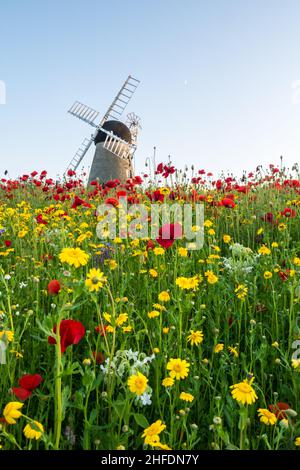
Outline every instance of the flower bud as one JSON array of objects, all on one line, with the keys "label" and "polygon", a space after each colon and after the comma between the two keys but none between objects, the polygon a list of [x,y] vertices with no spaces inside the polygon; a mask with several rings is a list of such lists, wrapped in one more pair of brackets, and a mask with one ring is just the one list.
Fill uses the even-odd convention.
[{"label": "flower bud", "polygon": [[221,425],[222,423],[222,418],[218,416],[215,416],[213,419],[213,423],[216,425]]},{"label": "flower bud", "polygon": [[287,409],[286,411],[285,409],[285,413],[289,416],[291,417],[295,417],[297,416],[297,412],[295,410],[291,409]]}]

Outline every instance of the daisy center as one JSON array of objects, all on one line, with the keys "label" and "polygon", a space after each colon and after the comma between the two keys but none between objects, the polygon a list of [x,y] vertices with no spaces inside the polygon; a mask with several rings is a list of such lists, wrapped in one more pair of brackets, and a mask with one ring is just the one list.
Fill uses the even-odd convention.
[{"label": "daisy center", "polygon": [[251,390],[250,386],[247,384],[241,384],[239,388],[240,391],[244,393],[249,393]]},{"label": "daisy center", "polygon": [[138,378],[137,380],[136,378],[136,384],[137,388],[142,388],[144,386],[144,382],[143,380]]}]

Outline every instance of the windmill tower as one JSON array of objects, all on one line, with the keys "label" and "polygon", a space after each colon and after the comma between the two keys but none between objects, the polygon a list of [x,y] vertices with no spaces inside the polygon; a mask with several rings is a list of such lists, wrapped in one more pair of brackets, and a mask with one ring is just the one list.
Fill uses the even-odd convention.
[{"label": "windmill tower", "polygon": [[136,79],[129,75],[125,82],[108,109],[100,121],[98,125],[94,123],[99,114],[99,112],[77,101],[71,107],[68,111],[70,114],[80,119],[95,128],[94,132],[91,137],[85,139],[67,167],[66,172],[70,169],[75,171],[94,142],[96,148],[89,176],[88,185],[94,180],[104,183],[112,179],[118,179],[122,182],[133,176],[133,171],[132,160],[136,148],[138,129],[140,128],[139,119],[134,113],[130,113],[127,117],[127,125],[120,121],[120,117],[133,95],[140,82]]}]

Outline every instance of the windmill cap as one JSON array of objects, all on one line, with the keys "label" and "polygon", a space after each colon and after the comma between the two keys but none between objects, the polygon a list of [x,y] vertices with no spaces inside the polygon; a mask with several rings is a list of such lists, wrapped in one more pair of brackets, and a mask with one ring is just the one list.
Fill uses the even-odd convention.
[{"label": "windmill cap", "polygon": [[[110,132],[113,132],[113,134],[125,141],[129,143],[131,143],[132,139],[131,133],[129,129],[123,122],[115,120],[109,120],[111,121],[106,121],[102,127],[106,130]],[[105,141],[107,134],[100,130],[97,135],[94,141],[96,143],[94,144],[100,143]]]}]

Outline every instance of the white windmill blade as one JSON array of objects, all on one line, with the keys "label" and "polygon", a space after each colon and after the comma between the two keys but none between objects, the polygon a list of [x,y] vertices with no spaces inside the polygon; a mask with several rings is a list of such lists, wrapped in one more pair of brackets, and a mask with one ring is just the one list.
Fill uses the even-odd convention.
[{"label": "white windmill blade", "polygon": [[92,144],[94,140],[94,136],[90,136],[92,137],[90,139],[86,138],[84,140],[79,148],[73,158],[70,162],[67,168],[66,172],[70,169],[76,171],[76,170],[84,157]]},{"label": "white windmill blade", "polygon": [[125,141],[110,132],[105,133],[107,134],[105,140],[103,144],[103,148],[104,148],[120,158],[127,158],[130,152],[131,146],[128,142]]},{"label": "white windmill blade", "polygon": [[70,114],[80,119],[94,127],[98,127],[97,126],[94,122],[94,121],[97,117],[99,114],[99,112],[88,106],[80,102],[76,101],[75,102],[68,111]]},{"label": "white windmill blade", "polygon": [[119,120],[123,112],[133,95],[140,82],[140,81],[129,75],[122,87],[118,93],[102,119],[99,126],[102,126],[108,120]]}]

